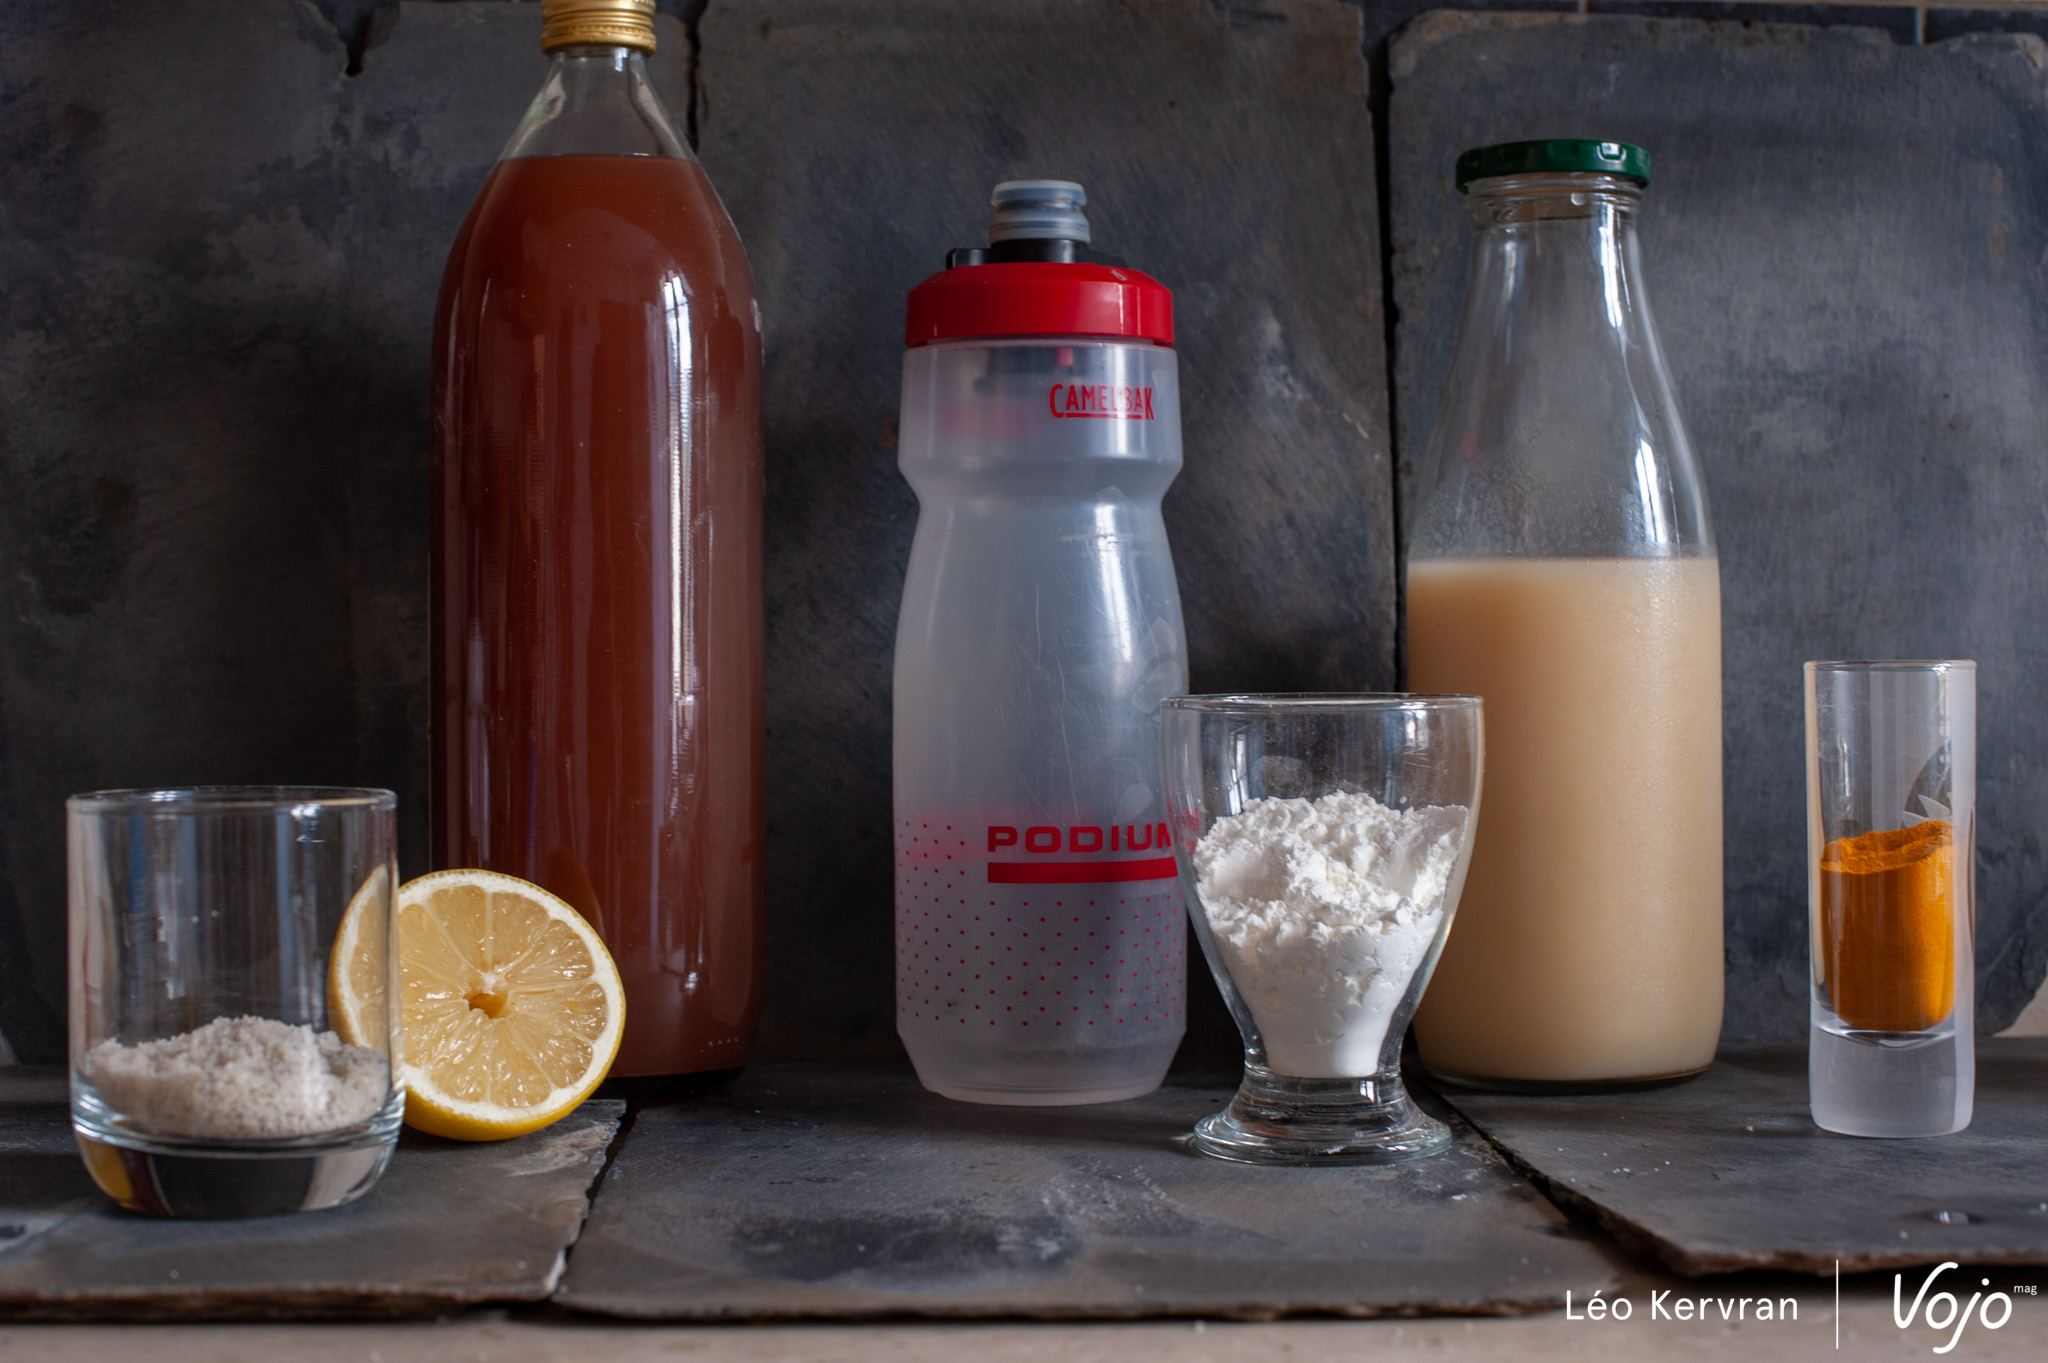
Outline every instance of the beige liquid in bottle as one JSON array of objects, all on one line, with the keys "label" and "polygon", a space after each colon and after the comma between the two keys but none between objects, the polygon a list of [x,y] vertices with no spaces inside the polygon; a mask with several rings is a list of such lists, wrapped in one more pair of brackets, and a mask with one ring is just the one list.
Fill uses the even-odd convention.
[{"label": "beige liquid in bottle", "polygon": [[1717,560],[1710,558],[1546,559],[1490,558],[1412,561],[1407,585],[1409,685],[1413,691],[1478,693],[1484,700],[1487,738],[1483,798],[1468,878],[1444,953],[1413,1023],[1422,1057],[1445,1077],[1562,1086],[1667,1078],[1704,1069],[1714,1056],[1723,1004],[1720,629]]}]

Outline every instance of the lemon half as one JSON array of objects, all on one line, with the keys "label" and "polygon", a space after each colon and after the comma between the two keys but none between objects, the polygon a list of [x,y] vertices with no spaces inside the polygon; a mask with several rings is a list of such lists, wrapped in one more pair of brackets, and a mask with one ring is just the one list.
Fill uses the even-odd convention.
[{"label": "lemon half", "polygon": [[[541,1128],[573,1110],[604,1079],[619,1046],[625,1009],[624,991],[616,967],[595,930],[565,902],[530,882],[494,872],[466,869],[431,873],[401,885],[396,910],[407,1124],[428,1133],[461,1140],[498,1140]],[[368,937],[345,921],[337,939],[332,979],[337,997],[332,1017],[344,1040],[364,1045],[382,1020],[375,970],[353,946]]]},{"label": "lemon half", "polygon": [[379,865],[356,892],[345,912],[330,954],[327,997],[330,1024],[346,1043],[387,1051],[398,1045],[399,1039],[387,1033],[387,978],[382,972],[389,968],[387,941],[390,920],[383,913],[392,878],[387,866]]}]

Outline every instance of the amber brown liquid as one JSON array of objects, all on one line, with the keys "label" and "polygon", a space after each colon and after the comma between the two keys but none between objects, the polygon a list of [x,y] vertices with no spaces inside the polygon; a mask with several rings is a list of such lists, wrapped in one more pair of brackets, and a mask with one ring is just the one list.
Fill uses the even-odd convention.
[{"label": "amber brown liquid", "polygon": [[434,393],[433,842],[436,867],[484,867],[538,882],[577,907],[601,932],[625,980],[628,1016],[614,1075],[672,1074],[735,1068],[746,1060],[756,1027],[762,976],[763,773],[760,346],[752,280],[740,243],[704,172],[692,161],[640,156],[577,155],[508,159],[497,166],[472,209],[447,262],[437,313]]}]

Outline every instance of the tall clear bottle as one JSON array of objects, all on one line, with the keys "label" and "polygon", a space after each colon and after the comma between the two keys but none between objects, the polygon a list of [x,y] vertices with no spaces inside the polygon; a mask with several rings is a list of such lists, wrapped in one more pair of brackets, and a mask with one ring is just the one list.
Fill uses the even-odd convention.
[{"label": "tall clear bottle", "polygon": [[1723,1004],[1719,572],[1705,498],[1642,289],[1635,217],[1650,175],[1648,154],[1624,143],[1554,139],[1481,148],[1460,156],[1456,174],[1476,230],[1460,334],[1421,470],[1407,563],[1408,672],[1412,690],[1482,694],[1489,719],[1485,804],[1457,922],[1413,1025],[1431,1072],[1457,1082],[1535,1088],[1646,1082],[1697,1072],[1713,1060]]},{"label": "tall clear bottle", "polygon": [[602,933],[626,983],[628,1019],[615,1075],[725,1071],[745,1062],[756,1029],[762,974],[763,705],[762,454],[759,315],[748,263],[727,213],[649,81],[644,55],[654,50],[653,0],[544,0],[542,45],[552,58],[546,82],[478,197],[450,254],[437,310],[434,361],[433,586],[433,853],[436,866],[479,866],[535,880],[576,906]]}]

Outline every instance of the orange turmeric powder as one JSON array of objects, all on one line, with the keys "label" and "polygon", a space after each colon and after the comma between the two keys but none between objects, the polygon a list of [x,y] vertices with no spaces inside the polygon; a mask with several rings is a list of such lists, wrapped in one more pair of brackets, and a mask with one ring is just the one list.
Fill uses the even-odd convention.
[{"label": "orange turmeric powder", "polygon": [[1953,840],[1951,823],[1932,819],[1909,828],[1874,832],[1827,843],[1820,858],[1820,889],[1826,983],[1834,1012],[1853,1028],[1883,1031],[1919,1031],[1943,1021],[1954,1009]]}]

